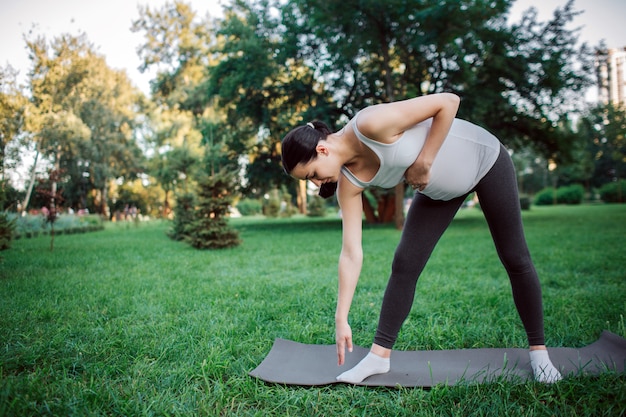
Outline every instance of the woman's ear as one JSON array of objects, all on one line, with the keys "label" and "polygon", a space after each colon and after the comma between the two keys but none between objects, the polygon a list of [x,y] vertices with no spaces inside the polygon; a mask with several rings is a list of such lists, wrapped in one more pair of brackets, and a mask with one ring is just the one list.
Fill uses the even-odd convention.
[{"label": "woman's ear", "polygon": [[319,154],[317,155],[322,154],[326,156],[330,155],[329,154],[329,151],[328,146],[322,143],[318,143],[316,147],[316,152]]}]

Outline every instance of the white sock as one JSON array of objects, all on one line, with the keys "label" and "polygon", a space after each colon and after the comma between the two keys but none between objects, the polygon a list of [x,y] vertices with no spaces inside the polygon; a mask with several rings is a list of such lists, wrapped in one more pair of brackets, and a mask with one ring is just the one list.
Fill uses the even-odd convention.
[{"label": "white sock", "polygon": [[388,372],[390,368],[390,359],[379,356],[371,352],[369,352],[356,366],[349,370],[344,372],[336,377],[337,381],[355,384],[361,382],[369,376]]},{"label": "white sock", "polygon": [[536,381],[544,383],[553,383],[562,379],[560,372],[555,368],[550,359],[547,350],[534,350],[529,352],[531,365],[534,375]]}]

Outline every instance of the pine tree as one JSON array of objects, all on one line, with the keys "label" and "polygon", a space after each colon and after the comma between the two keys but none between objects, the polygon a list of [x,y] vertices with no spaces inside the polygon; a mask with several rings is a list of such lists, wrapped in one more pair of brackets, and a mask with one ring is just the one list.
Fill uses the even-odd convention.
[{"label": "pine tree", "polygon": [[189,224],[193,222],[194,216],[195,195],[191,193],[185,193],[176,196],[176,204],[174,208],[174,216],[172,229],[168,231],[168,236],[172,239],[178,241],[184,240],[186,236],[186,229],[188,228]]},{"label": "pine tree", "polygon": [[185,239],[194,247],[200,249],[218,249],[238,246],[241,242],[237,231],[228,226],[227,215],[233,199],[232,191],[234,187],[234,175],[223,169],[211,175],[203,177],[198,183],[199,188],[197,196],[197,207],[195,211],[194,220],[185,227]]}]

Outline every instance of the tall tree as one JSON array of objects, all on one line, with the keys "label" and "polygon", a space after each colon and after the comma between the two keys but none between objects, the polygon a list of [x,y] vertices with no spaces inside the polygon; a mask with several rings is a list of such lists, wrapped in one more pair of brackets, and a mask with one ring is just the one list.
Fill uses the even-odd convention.
[{"label": "tall tree", "polygon": [[37,152],[50,160],[57,170],[61,170],[71,176],[69,184],[79,184],[88,178],[91,187],[99,191],[99,213],[108,214],[107,193],[109,181],[122,176],[131,176],[136,170],[140,152],[134,140],[136,108],[138,93],[132,86],[125,73],[110,69],[102,56],[96,54],[84,34],[79,36],[61,35],[48,43],[45,37],[39,36],[27,41],[33,68],[29,76],[30,100],[26,129],[31,132],[36,142]]},{"label": "tall tree", "polygon": [[[332,93],[305,62],[303,57],[296,49],[295,39],[281,23],[275,7],[264,1],[254,2],[236,1],[226,10],[226,16],[218,33],[220,41],[217,48],[219,63],[209,68],[209,79],[203,90],[206,97],[217,97],[217,104],[225,110],[225,122],[230,132],[227,145],[236,153],[247,156],[246,171],[247,185],[243,192],[253,195],[261,195],[270,190],[290,182],[280,168],[280,151],[279,140],[291,127],[317,118],[332,122],[340,115],[333,103]],[[297,187],[301,211],[306,200],[305,187]]]},{"label": "tall tree", "polygon": [[[212,108],[210,101],[198,96],[198,87],[206,79],[206,68],[211,62],[211,46],[214,41],[213,20],[210,16],[199,17],[189,4],[181,1],[166,2],[161,8],[152,9],[147,6],[139,8],[140,17],[133,22],[132,30],[144,34],[144,43],[138,50],[142,63],[141,70],[156,70],[156,79],[151,83],[152,99],[157,107],[150,112],[152,133],[150,142],[153,149],[153,175],[160,183],[168,199],[170,191],[188,193],[194,170],[203,155],[203,148],[210,140],[204,127],[219,117]],[[163,204],[169,211],[169,199]]]},{"label": "tall tree", "polygon": [[626,109],[610,104],[593,107],[579,122],[579,130],[581,135],[588,139],[588,151],[594,162],[594,170],[591,185],[597,187],[607,183],[621,180],[626,178]]},{"label": "tall tree", "polygon": [[350,117],[360,108],[377,102],[390,101],[432,92],[453,91],[462,96],[464,101],[459,116],[487,126],[511,146],[533,146],[544,154],[554,158],[567,156],[571,137],[563,134],[557,125],[572,109],[572,105],[591,81],[592,55],[587,45],[577,46],[578,31],[566,28],[580,12],[574,11],[572,1],[556,10],[552,19],[544,23],[537,21],[537,12],[531,9],[525,13],[520,23],[508,28],[506,19],[511,0],[481,0],[426,2],[395,0],[388,2],[349,0],[338,2],[327,2],[320,0],[292,0],[284,4],[285,23],[290,29],[286,32],[296,34],[297,50],[304,54],[317,75],[327,81],[326,85],[334,89],[333,94],[342,113]]},{"label": "tall tree", "polygon": [[16,79],[16,72],[9,66],[0,69],[0,182],[4,183],[6,179],[5,174],[6,155],[7,147],[11,141],[16,140],[22,129],[24,117],[24,111],[27,99],[19,89]]}]

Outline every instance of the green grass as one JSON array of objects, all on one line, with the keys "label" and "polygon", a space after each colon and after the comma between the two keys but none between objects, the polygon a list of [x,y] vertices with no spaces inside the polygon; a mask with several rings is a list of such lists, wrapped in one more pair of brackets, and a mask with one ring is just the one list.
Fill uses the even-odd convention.
[{"label": "green grass", "polygon": [[[247,376],[262,361],[277,336],[306,343],[333,344],[337,260],[341,239],[340,221],[329,217],[322,219],[233,219],[244,241],[239,248],[217,251],[198,251],[166,237],[167,224],[155,222],[134,227],[110,223],[103,232],[56,236],[54,253],[49,250],[49,237],[18,240],[4,253],[0,268],[0,415],[118,415],[139,416],[182,415],[378,416],[555,415],[626,415],[626,376],[609,373],[596,377],[572,377],[552,386],[529,382],[518,385],[499,380],[489,384],[421,389],[393,389],[354,387],[339,385],[311,388],[270,385]],[[543,286],[547,343],[551,346],[580,347],[595,341],[605,328],[626,338],[624,314],[626,310],[626,205],[598,205],[536,208],[524,213],[527,237]],[[397,343],[397,349],[438,349],[484,347],[525,347],[525,336],[512,302],[508,280],[498,261],[485,222],[477,209],[460,213],[442,239],[420,281],[414,307]],[[400,233],[387,226],[366,226],[364,236],[365,265],[350,314],[355,343],[366,347],[371,343],[391,260]]]}]

